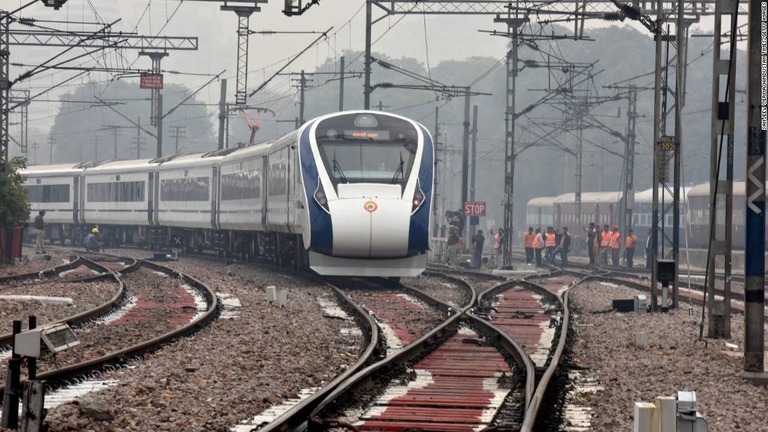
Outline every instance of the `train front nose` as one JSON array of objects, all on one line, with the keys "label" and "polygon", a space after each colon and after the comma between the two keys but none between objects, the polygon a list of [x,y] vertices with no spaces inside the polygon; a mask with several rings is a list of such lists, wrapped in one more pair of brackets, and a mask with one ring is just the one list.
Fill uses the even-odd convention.
[{"label": "train front nose", "polygon": [[328,203],[331,209],[333,232],[333,256],[344,257],[394,258],[407,256],[408,247],[411,205],[410,201],[401,199],[400,186],[388,186],[377,191],[340,188],[339,199]]}]

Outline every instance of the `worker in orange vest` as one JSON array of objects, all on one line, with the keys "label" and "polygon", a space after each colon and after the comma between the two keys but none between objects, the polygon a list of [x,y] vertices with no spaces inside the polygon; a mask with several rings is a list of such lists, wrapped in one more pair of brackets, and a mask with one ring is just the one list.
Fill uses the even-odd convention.
[{"label": "worker in orange vest", "polygon": [[633,262],[635,250],[635,246],[637,241],[637,236],[634,234],[632,229],[629,229],[628,234],[625,240],[625,247],[626,263],[628,268],[633,268]]},{"label": "worker in orange vest", "polygon": [[618,229],[618,225],[614,225],[612,231],[610,235],[610,242],[609,246],[611,250],[611,254],[612,262],[613,267],[618,267],[620,260],[621,240],[621,236]]},{"label": "worker in orange vest", "polygon": [[532,244],[534,250],[537,268],[542,266],[542,250],[544,247],[544,243],[542,234],[540,228],[537,228],[535,232],[534,238]]},{"label": "worker in orange vest", "polygon": [[610,249],[610,243],[611,233],[609,230],[609,225],[605,224],[600,234],[600,245],[601,265],[608,265],[608,253]]},{"label": "worker in orange vest", "polygon": [[557,237],[552,226],[549,226],[546,233],[544,234],[545,252],[546,252],[545,261],[546,263],[551,265],[553,263],[555,255],[554,252],[557,245]]},{"label": "worker in orange vest", "polygon": [[533,241],[534,239],[534,227],[529,227],[527,232],[523,235],[523,240],[526,256],[526,265],[529,265],[533,263],[534,255]]}]

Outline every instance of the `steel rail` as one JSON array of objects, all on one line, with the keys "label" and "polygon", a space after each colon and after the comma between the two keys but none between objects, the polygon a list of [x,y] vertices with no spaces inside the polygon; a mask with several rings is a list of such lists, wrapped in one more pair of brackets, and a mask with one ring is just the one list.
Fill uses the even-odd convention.
[{"label": "steel rail", "polygon": [[[115,276],[109,269],[98,264],[83,258],[82,261],[94,266],[101,267],[107,276],[107,277],[114,278],[118,285],[118,289],[114,296],[104,303],[93,308],[72,316],[46,323],[38,323],[41,325],[65,323],[71,327],[80,325],[86,322],[102,315],[121,304],[124,300],[125,296],[124,284],[120,278]],[[13,333],[0,335],[0,346],[7,346],[11,344],[13,339]],[[102,278],[102,275],[95,275],[90,278]],[[137,262],[135,260],[131,266],[136,266]]]},{"label": "steel rail", "polygon": [[339,288],[328,283],[337,298],[341,300],[344,305],[352,309],[356,318],[356,322],[367,328],[368,334],[368,344],[356,362],[343,373],[339,375],[312,395],[290,409],[265,426],[252,429],[260,432],[291,431],[296,430],[310,415],[320,402],[326,398],[337,387],[372,361],[380,345],[380,337],[378,328],[372,316],[356,303]]},{"label": "steel rail", "polygon": [[[332,287],[337,297],[343,300],[345,305],[351,307],[360,318],[364,319],[365,325],[369,330],[371,338],[366,350],[356,363],[314,394],[281,415],[267,425],[259,428],[252,429],[252,431],[266,432],[295,430],[303,425],[316,409],[341,385],[350,380],[366,367],[370,367],[377,350],[382,342],[379,335],[379,328],[372,316],[354,301],[340,288],[325,280],[325,283]],[[454,307],[431,296],[417,289],[400,283],[402,289],[431,306],[446,312],[456,312]],[[472,305],[476,296],[474,291],[469,288],[471,292],[471,301],[463,308],[465,309]],[[446,276],[448,278],[466,286],[466,282]]]},{"label": "steel rail", "polygon": [[[139,264],[182,280],[192,287],[200,291],[208,303],[208,310],[198,319],[178,328],[151,339],[91,360],[44,372],[37,374],[37,380],[46,380],[48,387],[56,387],[62,385],[70,378],[83,376],[88,373],[100,370],[109,365],[118,364],[123,364],[129,359],[155,350],[178,338],[192,334],[198,331],[218,317],[220,311],[219,303],[214,291],[206,285],[190,276],[160,265],[141,260]],[[0,386],[0,392],[4,392],[5,386]],[[119,276],[115,272],[111,272],[118,280]]]},{"label": "steel rail", "polygon": [[533,431],[540,412],[542,402],[545,398],[553,378],[561,366],[566,345],[570,326],[570,310],[569,297],[570,291],[573,287],[577,286],[591,276],[587,276],[575,282],[559,297],[555,296],[560,304],[562,309],[562,319],[559,324],[560,328],[560,336],[554,353],[546,369],[540,379],[532,398],[529,408],[526,412],[521,431],[526,432]]},{"label": "steel rail", "polygon": [[381,374],[390,379],[397,375],[397,371],[413,361],[437,348],[447,339],[456,333],[462,324],[466,325],[474,329],[499,349],[509,362],[509,355],[520,369],[526,372],[526,409],[535,385],[535,367],[520,345],[494,325],[469,313],[478,301],[477,291],[467,281],[438,272],[430,271],[428,275],[446,277],[468,287],[472,291],[471,300],[459,310],[414,288],[408,287],[404,288],[426,298],[426,302],[441,308],[456,312],[432,330],[406,347],[400,352],[362,370],[340,386],[320,404],[310,417],[310,425],[314,427],[343,427],[353,431],[358,430],[353,426],[337,420],[321,417],[322,412],[332,406],[341,402],[357,389],[364,388],[371,384]]},{"label": "steel rail", "polygon": [[76,259],[64,264],[36,272],[30,272],[11,275],[0,276],[0,285],[27,279],[44,278],[48,278],[65,271],[73,269],[83,264],[83,258],[77,255]]},{"label": "steel rail", "polygon": [[[548,375],[546,373],[536,384],[535,379],[535,367],[529,357],[520,346],[520,351],[525,356],[526,368],[530,363],[531,372],[527,373],[529,379],[526,385],[526,412],[521,431],[532,430],[532,425],[539,410],[541,401],[540,389],[541,385],[548,386],[549,380],[560,363],[562,358],[562,350],[557,350],[551,358],[547,369]],[[540,286],[528,281],[522,279],[505,281],[481,294],[478,299],[475,313],[487,308],[492,297],[515,286],[522,286],[548,299],[557,305],[557,311],[563,311],[564,307],[563,303],[558,296]],[[557,347],[564,346],[567,338],[567,326],[564,334],[561,321],[560,337]],[[502,333],[506,332],[496,327],[484,318],[477,316],[478,319],[491,325]],[[497,426],[483,429],[487,432],[503,426]]]},{"label": "steel rail", "polygon": [[[398,354],[385,358],[358,371],[338,386],[315,407],[307,418],[310,425],[331,425],[338,421],[332,419],[318,418],[319,414],[325,407],[334,402],[345,393],[349,392],[351,388],[362,385],[370,379],[375,372],[394,363],[404,364],[413,357],[416,351],[421,351],[424,346],[432,345],[437,340],[445,338],[448,332],[455,333],[458,329],[458,322],[461,316],[473,305],[472,301],[450,316],[432,330],[405,347]],[[417,295],[429,304],[433,304],[444,310],[455,310],[452,306],[413,288],[400,284],[401,286]],[[472,292],[471,299],[476,299],[476,291],[465,281],[443,275],[466,287]],[[455,326],[452,332],[448,330],[450,326]]]}]

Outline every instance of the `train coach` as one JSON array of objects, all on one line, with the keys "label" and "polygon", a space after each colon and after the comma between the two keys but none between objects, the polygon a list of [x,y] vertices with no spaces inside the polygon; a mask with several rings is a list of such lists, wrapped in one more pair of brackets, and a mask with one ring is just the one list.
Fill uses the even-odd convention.
[{"label": "train coach", "polygon": [[[550,225],[557,228],[565,226],[571,227],[571,232],[579,232],[579,219],[574,193],[567,193],[554,197],[540,197],[529,200],[527,207],[527,218],[528,226],[545,228]],[[582,192],[581,207],[581,225],[588,225],[591,221],[600,226],[605,225],[619,225],[622,200],[622,193],[618,191],[610,192]],[[633,230],[638,238],[638,244],[644,245],[648,231],[652,226],[652,206],[653,188],[634,193],[632,224]],[[685,239],[686,227],[686,197],[693,188],[686,187],[682,189],[683,197],[680,210],[681,218],[681,239]],[[672,233],[672,214],[666,214],[663,224],[664,230],[671,239]],[[659,192],[665,202],[669,203],[672,197],[660,187]]]},{"label": "train coach", "polygon": [[[691,247],[700,248],[708,248],[710,210],[713,206],[710,199],[709,182],[694,186],[688,194],[690,213],[690,228],[691,238],[689,239]],[[745,215],[745,181],[733,181],[732,236],[732,249],[737,250],[744,250],[746,238]],[[718,210],[718,220],[724,223],[725,201],[719,200],[714,207]],[[716,238],[724,239],[725,226],[721,223],[716,226]]]},{"label": "train coach", "polygon": [[554,226],[554,204],[553,204],[556,197],[537,197],[528,201],[526,210],[526,225],[525,230],[529,227],[537,228],[541,227],[545,229],[548,226]]},{"label": "train coach", "polygon": [[432,202],[434,150],[431,136],[424,126],[401,116],[381,112],[349,111],[320,116],[274,142],[201,154],[183,154],[143,160],[97,162],[30,167],[22,172],[33,213],[45,209],[50,238],[79,244],[89,227],[98,226],[109,244],[134,243],[156,248],[208,249],[251,256],[266,255],[278,262],[310,267],[320,274],[397,277],[418,275],[425,269],[429,242],[428,233]]}]

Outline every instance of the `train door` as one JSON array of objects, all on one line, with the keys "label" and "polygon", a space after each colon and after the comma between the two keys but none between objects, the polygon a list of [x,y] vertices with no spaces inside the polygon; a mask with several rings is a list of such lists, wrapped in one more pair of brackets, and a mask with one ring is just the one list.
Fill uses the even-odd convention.
[{"label": "train door", "polygon": [[263,184],[261,196],[262,196],[262,206],[261,221],[265,231],[268,230],[267,225],[267,215],[269,207],[268,204],[269,189],[270,179],[270,169],[269,165],[268,156],[262,156],[262,176]]},{"label": "train door", "polygon": [[153,221],[154,205],[153,201],[154,193],[154,173],[149,171],[147,179],[147,198],[147,213],[148,225],[151,226],[153,225]]},{"label": "train door", "polygon": [[86,185],[86,181],[85,177],[81,175],[79,178],[79,207],[78,218],[77,223],[81,225],[85,223],[85,213],[87,209]]},{"label": "train door", "polygon": [[154,181],[154,184],[151,189],[153,193],[152,201],[153,205],[152,219],[151,224],[154,226],[159,226],[159,210],[160,186],[161,180],[159,171],[154,171],[152,177]]},{"label": "train door", "polygon": [[212,169],[211,201],[211,227],[216,230],[220,228],[218,217],[220,207],[220,203],[219,196],[220,198],[219,177],[219,166],[213,166]]},{"label": "train door", "polygon": [[291,201],[294,194],[294,188],[292,187],[295,183],[293,178],[294,170],[292,164],[293,159],[292,154],[292,145],[288,145],[285,149],[287,159],[285,161],[285,171],[286,169],[285,177],[286,185],[285,189],[286,193],[286,200],[285,204],[286,206],[286,226],[289,233],[292,232],[291,228],[293,224],[295,211],[294,206],[291,205]]},{"label": "train door", "polygon": [[79,200],[80,194],[80,177],[76,176],[73,179],[73,196],[72,200],[73,208],[73,223],[78,225],[79,217],[79,210],[80,204]]}]

